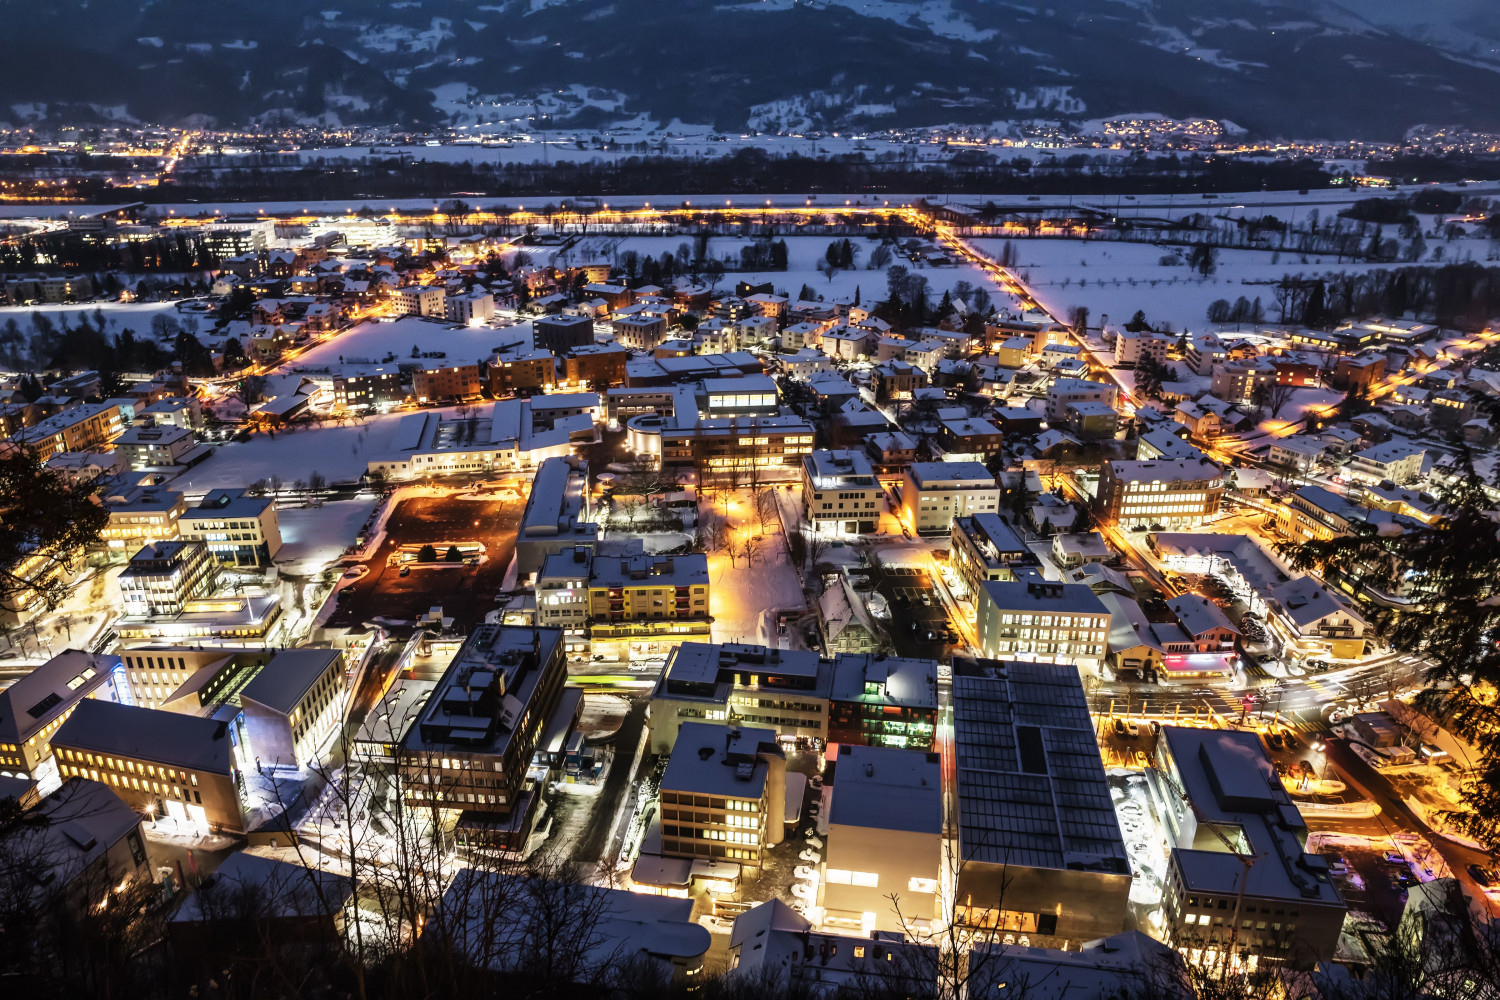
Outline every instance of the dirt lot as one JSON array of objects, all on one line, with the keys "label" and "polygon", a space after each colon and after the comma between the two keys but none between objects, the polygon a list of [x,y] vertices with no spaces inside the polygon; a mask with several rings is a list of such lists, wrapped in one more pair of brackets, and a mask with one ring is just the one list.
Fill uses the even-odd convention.
[{"label": "dirt lot", "polygon": [[[496,607],[496,597],[514,552],[515,537],[526,498],[479,500],[421,496],[403,501],[390,516],[386,538],[369,563],[369,573],[355,585],[344,589],[330,625],[355,625],[378,616],[395,621],[410,621],[439,604],[464,632],[483,620],[485,614]],[[454,541],[479,540],[486,547],[486,559],[477,567],[413,569],[408,576],[400,577],[398,567],[387,565],[388,558],[401,544]]]}]

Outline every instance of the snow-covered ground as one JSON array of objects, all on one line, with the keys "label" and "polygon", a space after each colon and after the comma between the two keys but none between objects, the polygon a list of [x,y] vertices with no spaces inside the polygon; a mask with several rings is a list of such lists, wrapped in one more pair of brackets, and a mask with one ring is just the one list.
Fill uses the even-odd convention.
[{"label": "snow-covered ground", "polygon": [[[288,488],[298,480],[307,480],[315,470],[332,483],[355,482],[365,473],[369,460],[389,453],[400,419],[407,414],[397,412],[368,418],[355,425],[306,427],[278,432],[274,438],[260,432],[246,442],[229,441],[217,446],[214,455],[199,465],[185,471],[170,483],[173,488],[195,496],[217,488],[239,489],[255,481],[279,475]],[[435,410],[447,414],[451,419],[451,411]]]},{"label": "snow-covered ground", "polygon": [[[712,638],[714,642],[741,642],[780,645],[775,635],[774,610],[803,607],[802,583],[791,562],[786,541],[774,522],[763,537],[750,565],[737,556],[732,566],[729,557],[720,551],[708,556],[710,584],[710,613],[713,617]],[[758,528],[749,491],[737,491],[728,498],[727,504],[713,503],[716,514],[728,510],[727,519],[733,531],[754,533]],[[706,515],[710,505],[706,502],[703,509]]]},{"label": "snow-covered ground", "polygon": [[277,512],[284,545],[276,557],[277,564],[283,571],[306,577],[317,572],[338,559],[347,547],[353,544],[360,528],[373,509],[376,501],[371,498],[325,503],[319,507],[287,508],[282,506]]},{"label": "snow-covered ground", "polygon": [[154,317],[163,314],[184,325],[194,318],[204,330],[209,326],[209,320],[179,312],[174,302],[149,302],[129,303],[109,302],[85,303],[55,304],[0,307],[0,326],[12,318],[29,334],[34,314],[43,315],[57,327],[76,326],[85,319],[92,323],[96,312],[103,314],[106,330],[110,335],[130,327],[138,336],[148,336],[151,332],[151,324]]},{"label": "snow-covered ground", "polygon": [[[1175,247],[1097,240],[1055,239],[1018,239],[1009,241],[1017,261],[1014,269],[1049,312],[1065,321],[1074,307],[1083,306],[1090,310],[1090,326],[1098,326],[1105,315],[1111,325],[1123,325],[1140,309],[1156,328],[1167,322],[1175,332],[1208,329],[1207,308],[1217,298],[1233,302],[1242,296],[1253,303],[1259,297],[1268,323],[1277,321],[1273,285],[1287,274],[1311,277],[1339,271],[1361,271],[1402,265],[1339,261],[1334,255],[1230,249],[1218,250],[1216,274],[1205,278],[1182,262],[1164,266],[1163,257],[1178,257]],[[1007,241],[1000,239],[974,239],[976,248],[998,260]]]}]

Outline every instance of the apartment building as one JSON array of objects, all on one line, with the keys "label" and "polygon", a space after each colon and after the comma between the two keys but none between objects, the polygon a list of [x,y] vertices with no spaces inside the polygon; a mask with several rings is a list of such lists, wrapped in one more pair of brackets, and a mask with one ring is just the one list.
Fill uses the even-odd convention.
[{"label": "apartment building", "polygon": [[144,546],[129,559],[129,564],[118,579],[122,602],[122,616],[126,619],[149,619],[180,614],[191,600],[211,594],[217,585],[219,565],[201,541],[180,540],[154,543]]},{"label": "apartment building", "polygon": [[106,784],[137,812],[177,822],[185,833],[244,833],[243,780],[236,762],[229,722],[96,700],[80,702],[66,723],[53,735],[52,744],[62,778],[81,777]]},{"label": "apartment building", "polygon": [[203,542],[220,562],[239,566],[268,566],[283,546],[275,498],[267,496],[252,496],[245,490],[238,491],[218,489],[209,492],[198,504],[184,510],[177,521],[181,539]]},{"label": "apartment building", "polygon": [[612,329],[617,342],[629,349],[648,351],[653,350],[665,340],[667,335],[667,323],[665,317],[640,314],[634,314],[615,318],[612,322]]},{"label": "apartment building", "polygon": [[1253,968],[1263,962],[1281,963],[1305,970],[1334,956],[1347,908],[1329,872],[1327,858],[1306,851],[1307,828],[1254,732],[1165,726],[1160,733],[1147,779],[1171,846],[1163,903],[1164,939],[1195,965]]},{"label": "apartment building", "polygon": [[1114,407],[1117,400],[1117,388],[1111,384],[1074,378],[1058,378],[1047,390],[1045,416],[1051,424],[1063,424],[1066,420],[1068,406],[1088,402]]},{"label": "apartment building", "polygon": [[571,348],[562,359],[562,384],[574,388],[591,388],[601,390],[622,384],[625,378],[628,353],[622,345],[613,342],[604,344],[588,344]]},{"label": "apartment building", "polygon": [[396,289],[391,295],[391,304],[398,315],[444,318],[446,313],[446,291],[441,285],[408,285]]},{"label": "apartment building", "polygon": [[1304,658],[1325,657],[1340,660],[1356,660],[1364,654],[1367,623],[1361,615],[1313,577],[1304,576],[1266,587],[1263,595],[1267,605],[1267,622],[1282,641],[1287,655]]},{"label": "apartment building", "polygon": [[1399,438],[1395,438],[1353,454],[1346,470],[1346,475],[1357,482],[1377,484],[1384,480],[1389,480],[1397,485],[1403,485],[1414,481],[1420,477],[1425,454],[1425,448]]},{"label": "apartment building", "polygon": [[828,828],[820,884],[824,926],[869,935],[876,930],[905,934],[942,918],[939,888],[943,863],[943,788],[941,754],[934,752],[841,744],[834,764],[828,800]]},{"label": "apartment building", "polygon": [[883,503],[883,490],[866,455],[854,450],[816,450],[802,457],[802,490],[804,515],[817,532],[838,535],[866,535],[876,531]]},{"label": "apartment building", "polygon": [[133,470],[170,467],[181,464],[198,446],[191,431],[172,425],[156,426],[130,426],[117,437],[114,446]]},{"label": "apartment building", "polygon": [[1165,364],[1171,339],[1163,334],[1148,331],[1122,331],[1117,334],[1115,342],[1115,363],[1119,366],[1135,366],[1148,359],[1159,364]]},{"label": "apartment building", "polygon": [[[684,722],[660,784],[660,854],[642,852],[631,874],[634,883],[664,891],[689,889],[694,879],[694,860],[722,862],[710,877],[715,883],[737,886],[741,873],[759,873],[764,850],[784,840],[785,788],[785,759],[773,731],[765,729]],[[649,834],[647,844],[655,847]]]},{"label": "apartment building", "polygon": [[125,426],[119,405],[114,402],[74,406],[39,421],[13,434],[9,439],[10,444],[28,449],[42,462],[61,452],[99,450],[111,444],[123,431]]},{"label": "apartment building", "polygon": [[629,660],[635,657],[663,655],[679,642],[693,638],[706,639],[711,632],[710,593],[707,556],[701,552],[667,556],[642,554],[623,556],[595,555],[590,565],[588,626],[592,652],[610,659]]},{"label": "apartment building", "polygon": [[587,316],[558,315],[537,318],[532,324],[533,344],[536,348],[545,350],[555,355],[563,355],[576,348],[594,344],[594,321]]},{"label": "apartment building", "polygon": [[556,381],[556,361],[551,353],[543,349],[517,348],[500,352],[491,361],[488,367],[489,386],[492,395],[499,399],[519,392],[534,392],[550,388]]},{"label": "apartment building", "polygon": [[334,410],[353,411],[371,409],[398,404],[404,400],[406,395],[399,368],[393,366],[377,368],[365,374],[337,376],[333,380]]},{"label": "apartment building", "polygon": [[447,319],[452,322],[468,326],[483,326],[492,319],[495,309],[495,300],[492,294],[480,288],[474,288],[468,292],[446,297],[444,305]]},{"label": "apartment building", "polygon": [[80,702],[87,699],[122,700],[119,686],[120,657],[69,649],[52,657],[0,692],[0,776],[36,780],[39,767],[52,755],[51,738],[66,721]]},{"label": "apartment building", "polygon": [[1011,581],[1016,579],[1012,566],[1034,561],[1033,555],[1006,521],[998,513],[982,513],[953,519],[949,562],[958,577],[966,594],[975,594],[986,580]]},{"label": "apartment building", "polygon": [[1213,333],[1206,332],[1188,335],[1184,358],[1186,365],[1192,373],[1202,376],[1209,376],[1216,365],[1222,364],[1229,360],[1228,351],[1221,339]]},{"label": "apartment building", "polygon": [[885,405],[913,400],[915,392],[928,384],[928,375],[924,370],[903,360],[890,360],[876,366],[871,373],[872,385],[877,404]]},{"label": "apartment building", "polygon": [[539,802],[539,792],[527,778],[539,739],[558,707],[566,675],[561,633],[553,629],[519,628],[488,624],[476,628],[444,673],[397,749],[401,788],[408,806],[458,817],[454,835],[460,843],[502,849],[521,847],[529,836]]},{"label": "apartment building", "polygon": [[1130,528],[1155,525],[1170,530],[1198,528],[1205,519],[1217,513],[1223,494],[1222,469],[1205,460],[1157,460],[1153,461],[1114,461],[1103,464],[1094,503],[1095,514],[1102,524]]},{"label": "apartment building", "polygon": [[171,396],[152,403],[134,413],[131,418],[134,421],[148,421],[156,427],[174,426],[193,431],[200,430],[204,422],[201,403],[197,398],[190,396]]},{"label": "apartment building", "polygon": [[106,554],[112,560],[124,559],[138,551],[145,545],[157,542],[173,541],[179,538],[179,519],[187,509],[183,494],[160,486],[142,487],[137,486],[108,491],[101,500],[110,518],[101,532]]},{"label": "apartment building", "polygon": [[1111,621],[1109,612],[1087,584],[1057,583],[1033,580],[1026,582],[986,581],[976,593],[977,617],[976,628],[985,657],[1074,665],[1088,669],[1098,669],[1105,657]]},{"label": "apartment building", "polygon": [[979,462],[915,462],[906,471],[902,491],[901,517],[906,526],[920,534],[946,533],[951,531],[953,519],[980,513],[994,513],[999,509],[1000,489],[995,477]]},{"label": "apartment building", "polygon": [[954,891],[957,923],[1028,937],[1031,946],[1073,948],[1124,929],[1133,878],[1079,674],[1043,664],[957,658],[953,662],[953,824],[957,829],[957,857],[963,859]]},{"label": "apartment building", "polygon": [[412,393],[418,403],[473,399],[481,395],[483,386],[479,363],[474,363],[418,369],[412,374],[413,388]]},{"label": "apartment building", "polygon": [[1221,400],[1235,404],[1249,404],[1258,401],[1260,393],[1278,382],[1278,370],[1268,360],[1257,358],[1228,361],[1215,367],[1213,371],[1210,390],[1211,394]]}]

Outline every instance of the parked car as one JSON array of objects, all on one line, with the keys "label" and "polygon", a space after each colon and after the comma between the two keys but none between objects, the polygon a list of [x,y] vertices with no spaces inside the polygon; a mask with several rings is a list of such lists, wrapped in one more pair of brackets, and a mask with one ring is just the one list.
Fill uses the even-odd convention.
[{"label": "parked car", "polygon": [[1114,733],[1117,737],[1124,738],[1126,735],[1126,727],[1123,719],[1114,719],[1113,726]]},{"label": "parked car", "polygon": [[1273,733],[1267,733],[1265,737],[1266,742],[1271,749],[1279,751],[1283,748],[1283,741],[1280,735]]},{"label": "parked car", "polygon": [[1495,872],[1479,864],[1475,863],[1467,866],[1467,872],[1481,887],[1489,888],[1497,885],[1497,877]]}]

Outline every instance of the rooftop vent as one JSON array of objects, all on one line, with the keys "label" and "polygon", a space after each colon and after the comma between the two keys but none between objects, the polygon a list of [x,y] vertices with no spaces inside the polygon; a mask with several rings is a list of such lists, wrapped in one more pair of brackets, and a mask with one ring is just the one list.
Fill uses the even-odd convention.
[{"label": "rooftop vent", "polygon": [[737,781],[748,782],[752,779],[754,769],[754,765],[749,762],[742,762],[736,765],[735,778]]}]

